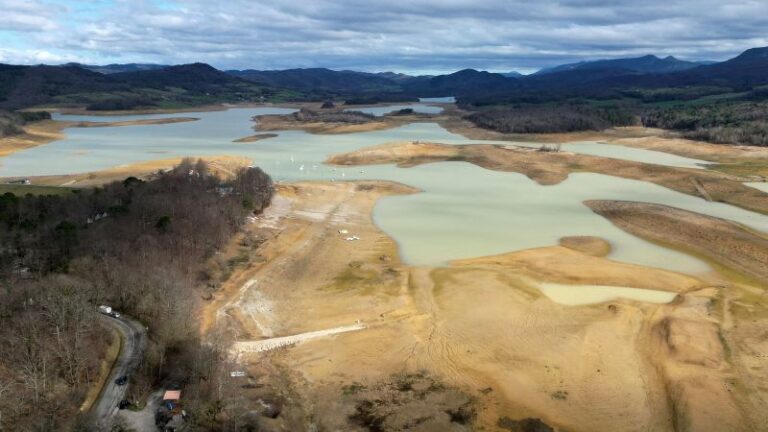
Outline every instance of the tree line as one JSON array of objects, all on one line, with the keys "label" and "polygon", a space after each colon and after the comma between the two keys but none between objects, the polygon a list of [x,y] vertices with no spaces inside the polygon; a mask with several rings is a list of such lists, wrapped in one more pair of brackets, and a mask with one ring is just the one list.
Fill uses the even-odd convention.
[{"label": "tree line", "polygon": [[272,199],[273,187],[270,177],[258,168],[243,168],[228,182],[211,173],[205,162],[186,160],[175,168],[148,181],[133,178],[65,196],[18,196],[8,193],[0,196],[0,336],[0,430],[33,431],[64,430],[88,430],[88,418],[77,416],[77,408],[98,375],[99,364],[113,336],[96,318],[95,305],[108,304],[148,325],[150,344],[137,374],[130,379],[133,395],[143,394],[170,378],[188,385],[202,422],[210,407],[221,403],[214,388],[223,357],[218,349],[200,343],[195,318],[205,287],[216,285],[206,263],[240,230],[247,214],[262,211]]}]

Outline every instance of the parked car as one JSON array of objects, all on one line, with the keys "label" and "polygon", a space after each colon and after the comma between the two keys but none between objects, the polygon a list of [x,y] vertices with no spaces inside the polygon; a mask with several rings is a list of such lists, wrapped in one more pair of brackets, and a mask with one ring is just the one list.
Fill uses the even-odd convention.
[{"label": "parked car", "polygon": [[115,380],[115,384],[119,385],[120,386],[125,385],[128,381],[128,376],[126,375],[124,375],[119,377]]}]

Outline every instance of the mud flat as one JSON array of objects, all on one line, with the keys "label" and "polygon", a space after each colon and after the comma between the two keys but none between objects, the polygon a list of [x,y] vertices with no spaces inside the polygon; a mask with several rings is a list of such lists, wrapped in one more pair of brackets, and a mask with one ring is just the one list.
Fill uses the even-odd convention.
[{"label": "mud flat", "polygon": [[[758,430],[768,417],[768,387],[760,385],[768,376],[768,367],[759,359],[768,349],[768,339],[760,329],[768,323],[768,313],[757,288],[723,281],[723,277],[707,281],[679,273],[617,262],[601,257],[607,246],[597,238],[566,238],[558,245],[460,261],[442,268],[408,266],[399,259],[396,243],[374,225],[370,211],[382,196],[416,192],[410,188],[389,182],[306,182],[280,185],[273,206],[250,225],[248,231],[232,245],[234,254],[250,236],[262,239],[257,248],[248,249],[251,263],[236,271],[206,307],[201,330],[208,335],[227,334],[244,344],[364,323],[365,329],[320,337],[268,352],[240,355],[241,366],[265,385],[280,389],[287,397],[282,421],[298,430],[311,426],[333,430],[354,429],[355,398],[390,400],[394,387],[377,384],[397,374],[426,374],[442,384],[472,396],[476,407],[475,429],[496,430],[499,420],[535,418],[562,430],[705,430]],[[556,284],[567,290],[591,285],[625,287],[661,291],[658,303],[618,298],[597,298],[587,304],[568,306],[551,300],[539,288],[541,283]],[[415,420],[420,412],[410,399],[396,410],[384,413],[387,422]],[[396,384],[398,395],[416,395],[420,389]],[[258,398],[258,388],[244,390],[245,398]],[[450,422],[439,430],[468,430]]]},{"label": "mud flat", "polygon": [[254,142],[258,141],[277,137],[279,135],[270,133],[263,134],[257,134],[246,137],[240,138],[232,141],[238,143],[245,143]]},{"label": "mud flat", "polygon": [[62,122],[50,120],[44,120],[24,126],[24,133],[0,138],[0,158],[19,151],[46,144],[64,138],[63,130],[72,125],[70,122]]},{"label": "mud flat", "polygon": [[315,122],[305,122],[296,120],[290,115],[262,115],[254,118],[258,125],[258,130],[263,131],[296,130],[300,130],[315,134],[337,134],[356,133],[390,129],[400,126],[408,122],[404,118],[399,118],[395,121],[388,118],[384,119],[373,119],[369,121],[360,123],[328,122],[321,121]]},{"label": "mud flat", "polygon": [[730,204],[750,210],[768,214],[768,194],[742,184],[743,178],[727,174],[705,170],[673,167],[559,151],[541,151],[532,148],[510,145],[451,145],[415,142],[400,142],[371,147],[329,158],[326,163],[346,166],[393,163],[406,167],[426,163],[453,160],[463,160],[491,170],[518,172],[543,185],[557,184],[566,179],[571,172],[591,172],[650,182],[684,193]]},{"label": "mud flat", "polygon": [[[74,188],[98,186],[114,181],[121,181],[130,176],[145,178],[164,170],[170,169],[179,164],[185,158],[168,158],[118,166],[104,170],[91,172],[65,175],[39,176],[26,177],[33,185],[44,186],[63,186]],[[252,163],[248,158],[233,156],[203,156],[199,158],[206,161],[213,172],[225,177],[233,175],[237,169],[248,166]],[[0,178],[0,182],[15,180],[15,178]]]},{"label": "mud flat", "polygon": [[699,255],[743,274],[761,281],[768,287],[768,238],[762,233],[758,233],[731,222],[662,205],[622,201],[588,201],[584,203],[598,214],[603,216],[622,229],[640,237]]},{"label": "mud flat", "polygon": [[257,116],[253,119],[257,124],[256,129],[260,131],[300,130],[314,134],[341,134],[367,132],[390,129],[413,123],[427,121],[431,122],[442,121],[450,117],[453,109],[446,109],[444,113],[435,114],[415,113],[404,115],[390,115],[372,116],[368,118],[361,116],[353,121],[346,122],[330,120],[322,120],[322,115],[345,114],[354,115],[355,107],[350,107],[351,112],[344,110],[327,111],[319,110],[319,119],[298,120],[294,114],[284,115],[263,115]]},{"label": "mud flat", "polygon": [[64,129],[72,127],[81,127],[85,128],[96,127],[107,127],[167,124],[194,121],[199,120],[196,118],[178,118],[147,119],[126,121],[108,122],[78,122],[47,120],[32,123],[25,126],[22,134],[0,138],[0,157],[4,157],[16,152],[38,146],[47,144],[65,138]]},{"label": "mud flat", "polygon": [[70,127],[81,127],[85,128],[94,127],[115,127],[130,126],[153,125],[157,125],[179,123],[195,121],[199,120],[199,118],[189,117],[176,117],[174,118],[142,119],[136,120],[117,121],[107,122],[94,122],[90,121],[72,122]]}]

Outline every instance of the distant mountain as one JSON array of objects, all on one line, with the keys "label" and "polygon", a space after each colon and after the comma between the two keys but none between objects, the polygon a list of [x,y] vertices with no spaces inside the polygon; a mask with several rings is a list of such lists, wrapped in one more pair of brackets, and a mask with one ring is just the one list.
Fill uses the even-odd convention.
[{"label": "distant mountain", "polygon": [[646,73],[664,73],[680,71],[695,68],[709,62],[693,62],[680,60],[672,56],[662,58],[652,55],[645,56],[636,58],[627,58],[606,60],[584,61],[576,63],[565,64],[549,68],[545,68],[538,71],[533,75],[543,75],[552,73],[576,70],[625,70],[629,72]]},{"label": "distant mountain", "polygon": [[225,90],[234,90],[238,88],[247,86],[252,87],[247,81],[221,71],[207,64],[201,63],[182,65],[165,67],[165,68],[115,73],[108,76],[113,80],[126,83],[132,86],[159,89],[180,88],[190,91],[207,93]]},{"label": "distant mountain", "polygon": [[305,69],[271,70],[233,70],[227,71],[228,74],[264,85],[304,92],[336,94],[352,94],[376,92],[396,92],[400,90],[399,81],[408,78],[399,74],[389,73],[377,74],[349,71],[338,71],[322,68],[309,68]]},{"label": "distant mountain", "polygon": [[[459,102],[479,105],[505,103],[534,103],[572,99],[605,99],[638,98],[646,102],[695,99],[707,95],[744,92],[768,84],[768,47],[750,49],[732,59],[722,62],[697,66],[668,72],[657,72],[665,68],[681,68],[680,61],[673,58],[660,59],[651,55],[637,59],[625,59],[614,61],[580,63],[578,67],[563,68],[545,73],[539,73],[519,78],[515,87],[503,86],[492,92],[465,93]],[[666,65],[662,68],[657,60]]]},{"label": "distant mountain", "polygon": [[517,80],[505,77],[504,75],[471,69],[466,69],[451,74],[432,77],[418,77],[404,83],[403,87],[407,93],[416,95],[420,97],[461,96],[473,94],[484,94],[490,92],[498,92],[512,90]]},{"label": "distant mountain", "polygon": [[116,64],[100,65],[87,65],[76,63],[70,63],[66,66],[76,66],[85,69],[104,74],[109,74],[125,72],[132,72],[146,70],[152,70],[170,67],[167,65],[150,64],[138,63]]},{"label": "distant mountain", "polygon": [[104,75],[75,66],[48,66],[44,65],[30,66],[0,65],[0,108],[11,109],[46,103],[58,96],[76,93],[108,91],[116,89],[114,83]]},{"label": "distant mountain", "polygon": [[206,64],[197,63],[149,70],[103,74],[74,65],[54,66],[24,66],[0,65],[0,108],[13,109],[48,103],[88,105],[105,100],[110,103],[102,105],[124,109],[135,106],[146,106],[159,103],[195,104],[211,103],[217,101],[254,101],[269,93],[269,89],[222,72]]},{"label": "distant mountain", "polygon": [[511,72],[501,73],[499,74],[502,75],[508,78],[520,78],[525,76],[525,75],[515,71],[509,71]]},{"label": "distant mountain", "polygon": [[393,81],[406,81],[411,79],[414,78],[413,76],[401,73],[391,72],[381,72],[373,74],[375,75],[392,80]]}]

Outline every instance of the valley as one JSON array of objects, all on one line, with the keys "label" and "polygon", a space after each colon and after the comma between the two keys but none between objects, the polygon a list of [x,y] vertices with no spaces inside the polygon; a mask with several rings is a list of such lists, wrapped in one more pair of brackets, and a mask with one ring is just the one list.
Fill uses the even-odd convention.
[{"label": "valley", "polygon": [[[346,429],[361,410],[389,425],[408,424],[428,410],[418,400],[425,397],[437,408],[426,423],[440,430],[468,430],[469,424],[449,413],[464,412],[473,429],[490,430],[516,422],[540,422],[558,430],[757,430],[764,421],[767,371],[761,360],[768,343],[760,329],[768,324],[764,293],[768,195],[750,184],[763,179],[758,167],[768,156],[761,147],[726,147],[668,137],[654,130],[628,129],[531,137],[490,132],[468,126],[452,103],[429,103],[440,112],[387,116],[385,107],[362,123],[296,119],[299,108],[322,110],[316,105],[253,106],[184,113],[195,121],[178,122],[182,114],[55,115],[63,135],[51,143],[17,150],[0,160],[0,177],[29,180],[33,186],[84,188],[130,177],[151,178],[190,154],[207,160],[212,171],[227,176],[248,165],[262,166],[278,183],[271,205],[223,248],[221,259],[242,261],[200,307],[199,334],[208,343],[231,350],[230,368],[246,372],[243,378],[229,378],[242,401],[280,405],[282,414],[259,421],[267,430],[303,429],[309,424],[328,429]],[[396,415],[386,404],[368,412],[369,401],[390,399],[408,408]],[[717,401],[718,415],[707,408]]]}]

